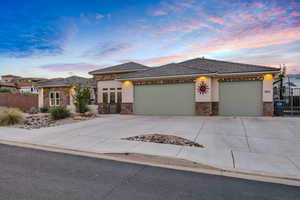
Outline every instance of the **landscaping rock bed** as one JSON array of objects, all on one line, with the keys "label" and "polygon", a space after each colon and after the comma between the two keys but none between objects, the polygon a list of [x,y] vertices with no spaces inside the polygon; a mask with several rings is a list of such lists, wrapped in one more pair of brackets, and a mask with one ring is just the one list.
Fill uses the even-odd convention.
[{"label": "landscaping rock bed", "polygon": [[194,147],[198,147],[203,148],[204,146],[200,144],[194,142],[190,140],[176,136],[171,135],[153,134],[145,134],[147,135],[142,135],[125,138],[123,138],[124,140],[139,141],[156,143],[167,144],[177,145]]},{"label": "landscaping rock bed", "polygon": [[[51,114],[35,114],[33,115],[27,115],[26,118],[25,122],[19,125],[14,126],[16,127],[26,129],[37,129],[50,127],[57,126],[74,123],[81,121],[92,119],[96,117],[95,115],[83,116],[76,115],[71,117],[59,120],[53,120],[50,115]],[[79,118],[80,116],[80,120]]]}]

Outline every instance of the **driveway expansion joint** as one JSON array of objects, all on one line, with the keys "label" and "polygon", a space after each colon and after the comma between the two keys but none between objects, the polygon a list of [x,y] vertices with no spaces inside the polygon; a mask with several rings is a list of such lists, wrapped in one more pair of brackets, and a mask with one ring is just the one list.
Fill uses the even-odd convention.
[{"label": "driveway expansion joint", "polygon": [[247,130],[244,122],[242,118],[239,118],[243,128],[244,132],[247,145],[247,146],[249,150],[249,152],[252,152],[251,149],[249,142]]}]

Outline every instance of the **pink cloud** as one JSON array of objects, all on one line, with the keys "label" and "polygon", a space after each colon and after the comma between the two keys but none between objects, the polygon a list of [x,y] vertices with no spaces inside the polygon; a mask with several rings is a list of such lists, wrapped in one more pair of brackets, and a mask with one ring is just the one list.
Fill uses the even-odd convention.
[{"label": "pink cloud", "polygon": [[226,26],[231,26],[232,24],[228,22],[225,22],[222,18],[210,16],[209,18],[208,16],[208,20],[214,23]]},{"label": "pink cloud", "polygon": [[252,5],[257,8],[261,8],[265,6],[265,4],[261,2],[254,2]]},{"label": "pink cloud", "polygon": [[241,31],[230,35],[225,38],[217,39],[211,41],[205,44],[201,43],[193,45],[193,49],[198,51],[205,52],[213,52],[223,50],[236,50],[250,48],[257,48],[264,47],[281,44],[286,44],[300,39],[300,27],[294,27],[279,29],[275,30],[271,28],[266,29],[257,27],[251,30],[247,28],[247,31]]},{"label": "pink cloud", "polygon": [[291,13],[291,16],[297,17],[300,16],[300,12],[295,11]]},{"label": "pink cloud", "polygon": [[168,26],[160,29],[158,33],[160,34],[164,34],[177,31],[180,32],[191,32],[191,31],[203,28],[213,28],[213,27],[207,24],[200,22],[195,22],[190,24],[178,25]]}]

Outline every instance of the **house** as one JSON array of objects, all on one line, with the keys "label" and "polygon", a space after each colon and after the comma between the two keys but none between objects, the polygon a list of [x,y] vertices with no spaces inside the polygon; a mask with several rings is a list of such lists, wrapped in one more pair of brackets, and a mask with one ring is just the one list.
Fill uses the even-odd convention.
[{"label": "house", "polygon": [[119,112],[125,114],[154,115],[190,115],[209,116],[213,115],[230,116],[258,116],[262,115],[269,116],[273,115],[273,77],[281,71],[277,68],[215,60],[201,58],[198,58],[178,63],[172,63],[157,67],[149,67],[141,65],[137,63],[127,63],[90,72],[97,84],[97,100],[99,112],[104,113]]},{"label": "house", "polygon": [[38,94],[38,90],[37,85],[39,83],[48,80],[44,78],[25,77],[20,77],[12,80],[17,86],[19,89],[20,93],[25,93]]},{"label": "house", "polygon": [[[72,77],[65,78],[61,78],[51,79],[47,81],[42,82],[37,86],[39,89],[39,108],[50,107],[55,107],[60,106],[68,108],[71,112],[75,112],[76,110],[73,100],[73,96],[75,92],[74,87],[75,86],[80,84],[89,86],[92,89],[94,88],[91,79],[86,78],[77,76],[70,76]],[[94,94],[93,89],[92,92],[92,98],[94,98]]]},{"label": "house", "polygon": [[126,95],[124,100],[122,94],[122,81],[116,80],[122,75],[147,70],[151,68],[134,62],[130,62],[122,64],[113,66],[102,69],[89,72],[90,75],[93,75],[94,82],[97,87],[96,97],[96,101],[99,105],[99,112],[103,114],[108,113],[121,113],[121,108],[122,102],[126,102]]},{"label": "house", "polygon": [[21,77],[19,76],[12,75],[8,74],[10,75],[2,75],[1,78],[1,82],[13,82],[14,79],[19,78]]}]

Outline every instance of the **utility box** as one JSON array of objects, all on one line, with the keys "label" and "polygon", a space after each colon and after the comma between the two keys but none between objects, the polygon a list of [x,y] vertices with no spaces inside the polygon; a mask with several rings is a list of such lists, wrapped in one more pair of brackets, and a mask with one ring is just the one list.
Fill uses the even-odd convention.
[{"label": "utility box", "polygon": [[283,116],[284,114],[285,101],[283,100],[275,100],[275,115],[278,116]]}]

